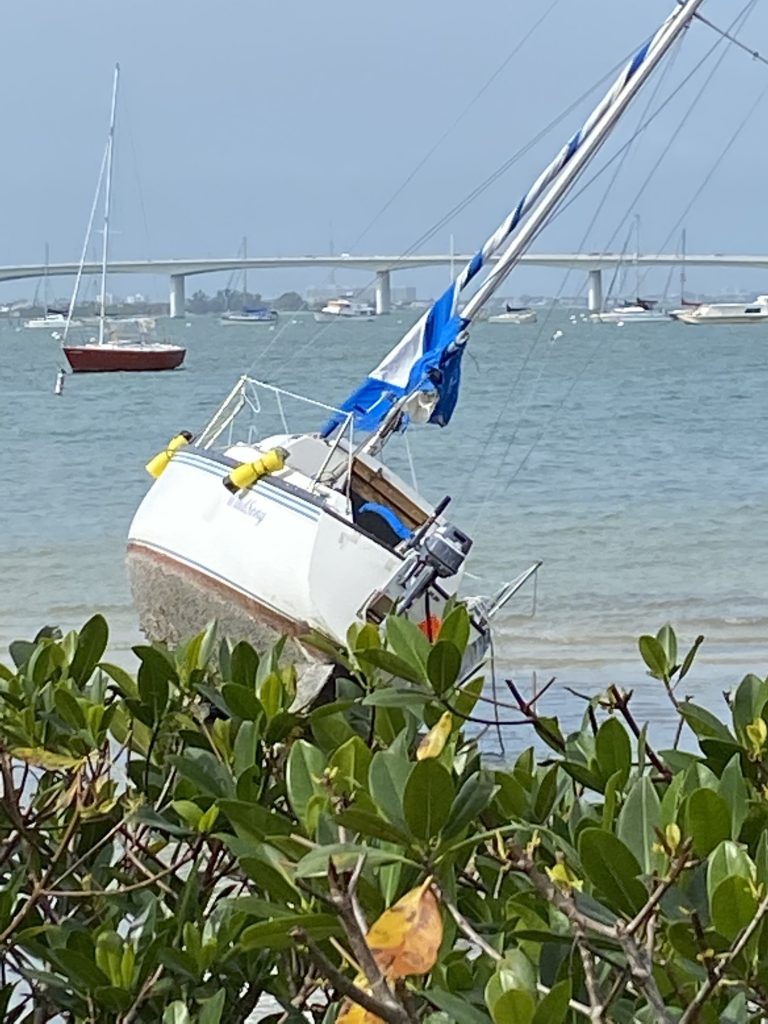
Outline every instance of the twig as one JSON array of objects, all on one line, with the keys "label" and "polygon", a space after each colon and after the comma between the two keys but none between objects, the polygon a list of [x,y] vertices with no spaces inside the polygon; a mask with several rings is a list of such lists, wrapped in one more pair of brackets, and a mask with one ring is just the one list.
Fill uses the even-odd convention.
[{"label": "twig", "polygon": [[580,954],[584,970],[585,982],[590,1003],[590,1020],[595,1024],[605,1024],[606,1020],[603,1002],[597,982],[595,964],[592,953],[587,944],[585,936],[582,930],[578,929],[575,935],[575,942]]},{"label": "twig", "polygon": [[367,1011],[379,1017],[388,1024],[412,1024],[412,1018],[395,1000],[392,994],[386,1002],[357,986],[338,970],[327,958],[305,931],[297,929],[292,932],[293,937],[305,947],[314,963],[319,970],[342,995],[363,1007]]},{"label": "twig", "polygon": [[743,950],[758,927],[768,912],[768,896],[766,896],[758,907],[752,919],[724,958],[719,962],[680,1018],[679,1024],[691,1024],[696,1020],[699,1011],[713,993],[730,966]]},{"label": "twig", "polygon": [[[641,739],[641,730],[628,705],[633,692],[623,693],[616,685],[612,685],[608,691],[613,701],[615,707],[621,714],[631,731],[637,739]],[[646,740],[645,747],[648,759],[660,775],[668,782],[672,780],[672,774],[669,768],[664,764]]]},{"label": "twig", "polygon": [[486,955],[496,962],[503,960],[503,956],[496,950],[481,936],[461,913],[454,903],[448,898],[443,890],[439,889],[440,900],[465,936],[469,941],[475,945]]},{"label": "twig", "polygon": [[133,1002],[126,1012],[118,1020],[118,1024],[130,1024],[135,1018],[142,1002],[146,999],[161,976],[164,969],[164,965],[160,965],[147,979]]},{"label": "twig", "polygon": [[360,966],[374,996],[380,1004],[388,1006],[392,1012],[401,1014],[397,1019],[403,1022],[410,1021],[411,1017],[397,1000],[382,973],[367,942],[364,927],[361,927],[362,911],[356,905],[356,895],[351,882],[357,883],[361,868],[358,864],[350,880],[350,884],[345,891],[340,884],[340,877],[333,864],[329,861],[328,873],[331,901],[336,910],[341,921],[354,956]]},{"label": "twig", "polygon": [[660,882],[649,899],[636,915],[626,926],[626,932],[632,935],[652,916],[659,902],[675,882],[684,869],[689,866],[688,856],[693,842],[689,839],[685,841],[679,856],[675,860],[667,877]]}]

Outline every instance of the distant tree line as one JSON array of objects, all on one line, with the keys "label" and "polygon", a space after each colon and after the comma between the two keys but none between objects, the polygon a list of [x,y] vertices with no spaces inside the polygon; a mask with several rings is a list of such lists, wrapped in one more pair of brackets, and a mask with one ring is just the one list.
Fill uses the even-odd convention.
[{"label": "distant tree line", "polygon": [[187,301],[187,311],[194,314],[215,313],[225,312],[229,310],[238,310],[245,307],[257,307],[264,306],[286,312],[303,310],[307,308],[307,304],[299,294],[294,291],[285,292],[273,299],[265,299],[258,293],[251,293],[235,289],[225,288],[217,291],[215,295],[211,296],[201,290],[195,291]]}]

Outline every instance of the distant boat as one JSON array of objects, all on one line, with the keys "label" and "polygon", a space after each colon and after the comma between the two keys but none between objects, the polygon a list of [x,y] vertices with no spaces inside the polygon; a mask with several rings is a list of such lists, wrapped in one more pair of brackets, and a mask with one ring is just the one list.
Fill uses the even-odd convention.
[{"label": "distant boat", "polygon": [[537,320],[537,313],[528,307],[514,307],[506,303],[505,312],[487,317],[487,322],[493,324],[522,324],[535,323]]},{"label": "distant boat", "polygon": [[608,310],[591,314],[591,320],[604,323],[635,322],[669,322],[670,316],[665,312],[656,308],[656,303],[652,300],[643,299],[638,297],[634,302],[627,302]]},{"label": "distant boat", "polygon": [[[23,327],[29,329],[44,329],[53,330],[66,327],[68,319],[68,314],[58,310],[48,309],[43,316],[30,318],[23,322]],[[79,325],[79,321],[70,320],[72,324]]]},{"label": "distant boat", "polygon": [[[119,318],[111,323],[106,311],[106,294],[110,208],[117,93],[119,80],[119,65],[115,65],[109,130],[106,151],[98,181],[96,195],[87,228],[81,259],[62,339],[62,350],[73,372],[157,371],[175,369],[183,362],[187,349],[174,344],[154,341],[155,321],[151,318]],[[75,306],[85,258],[88,249],[96,205],[106,167],[106,179],[104,205],[100,303],[98,322],[98,337],[79,344],[69,342],[69,332],[72,325],[71,312]]]},{"label": "distant boat", "polygon": [[315,322],[328,322],[338,319],[370,319],[376,316],[375,308],[365,303],[354,303],[344,298],[330,299],[321,310],[314,313]]},{"label": "distant boat", "polygon": [[768,295],[761,295],[751,304],[735,303],[701,303],[690,309],[682,309],[675,311],[674,318],[684,323],[697,325],[704,324],[716,324],[721,325],[734,324],[763,323],[768,321]]},{"label": "distant boat", "polygon": [[225,313],[219,318],[219,322],[223,325],[231,325],[254,324],[260,325],[276,323],[279,318],[279,314],[277,310],[271,309],[265,307],[251,308],[245,308],[238,312],[229,312]]}]

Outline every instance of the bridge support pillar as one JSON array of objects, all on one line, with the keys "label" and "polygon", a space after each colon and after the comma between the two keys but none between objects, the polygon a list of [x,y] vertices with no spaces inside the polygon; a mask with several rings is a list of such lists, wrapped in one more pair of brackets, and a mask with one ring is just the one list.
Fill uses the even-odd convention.
[{"label": "bridge support pillar", "polygon": [[588,284],[588,311],[591,313],[601,312],[603,305],[602,272],[600,269],[594,269],[589,271]]},{"label": "bridge support pillar", "polygon": [[185,314],[185,276],[180,274],[170,276],[170,290],[169,313],[171,318],[182,318]]},{"label": "bridge support pillar", "polygon": [[391,292],[390,271],[378,271],[376,275],[375,298],[375,310],[377,315],[388,314],[391,309]]}]

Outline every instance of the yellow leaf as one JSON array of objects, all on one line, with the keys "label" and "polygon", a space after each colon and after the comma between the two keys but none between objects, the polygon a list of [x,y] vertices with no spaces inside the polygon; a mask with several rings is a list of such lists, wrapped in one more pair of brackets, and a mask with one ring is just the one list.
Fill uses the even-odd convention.
[{"label": "yellow leaf", "polygon": [[768,727],[762,718],[757,718],[751,724],[747,725],[746,730],[747,737],[754,753],[758,756],[762,753],[768,739]]},{"label": "yellow leaf", "polygon": [[681,832],[679,827],[676,823],[672,823],[666,826],[665,833],[666,844],[671,854],[675,854],[681,842]]},{"label": "yellow leaf", "polygon": [[411,975],[428,973],[434,965],[443,936],[442,920],[437,900],[430,887],[433,879],[429,878],[420,886],[412,890],[382,914],[369,930],[366,939],[375,960],[383,974],[390,980],[396,980]]},{"label": "yellow leaf", "polygon": [[421,741],[416,752],[416,758],[420,761],[426,759],[439,757],[443,750],[452,730],[452,716],[450,712],[445,712]]},{"label": "yellow leaf", "polygon": [[342,1006],[341,1012],[337,1019],[337,1024],[383,1024],[380,1018],[366,1010],[358,1004],[350,1001],[346,1000]]},{"label": "yellow leaf", "polygon": [[558,862],[551,868],[547,867],[545,870],[551,881],[562,888],[573,889],[580,891],[583,889],[583,881],[581,880],[570,871],[566,864],[562,862]]}]

